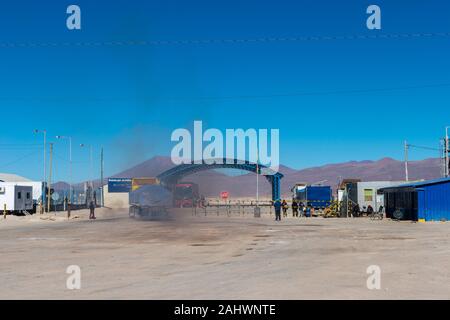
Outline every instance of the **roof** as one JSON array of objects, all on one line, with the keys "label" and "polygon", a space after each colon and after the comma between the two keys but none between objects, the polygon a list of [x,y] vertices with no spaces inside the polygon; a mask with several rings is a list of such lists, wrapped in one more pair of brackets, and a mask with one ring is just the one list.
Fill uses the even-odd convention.
[{"label": "roof", "polygon": [[0,173],[0,182],[29,182],[32,181],[28,179],[18,175],[5,173]]},{"label": "roof", "polygon": [[404,189],[408,188],[409,189],[420,188],[420,187],[432,185],[444,183],[450,183],[450,177],[446,178],[442,178],[430,180],[416,182],[412,183],[408,183],[395,186],[391,186],[381,189],[381,191],[385,190],[394,189]]}]

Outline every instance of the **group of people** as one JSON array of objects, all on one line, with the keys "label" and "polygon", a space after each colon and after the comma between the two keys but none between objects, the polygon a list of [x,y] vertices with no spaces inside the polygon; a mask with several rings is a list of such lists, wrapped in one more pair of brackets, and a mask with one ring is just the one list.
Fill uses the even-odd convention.
[{"label": "group of people", "polygon": [[[315,209],[311,207],[306,205],[302,202],[299,201],[293,198],[292,203],[292,207],[291,205],[293,217],[298,217],[302,216],[307,217],[311,217],[312,214],[314,210]],[[284,218],[288,217],[288,214],[289,206],[286,200],[282,200],[282,201],[279,199],[273,202],[273,204],[275,211],[276,221],[281,221],[281,211],[283,211],[283,216]]]},{"label": "group of people", "polygon": [[[360,204],[356,204],[351,211],[352,217],[360,217],[364,213],[368,216],[372,215],[375,211],[373,207],[370,205],[369,205],[366,207],[364,206],[362,211],[361,209],[359,205]],[[380,206],[378,210],[378,213],[383,213],[384,211],[384,207],[382,206]]]}]

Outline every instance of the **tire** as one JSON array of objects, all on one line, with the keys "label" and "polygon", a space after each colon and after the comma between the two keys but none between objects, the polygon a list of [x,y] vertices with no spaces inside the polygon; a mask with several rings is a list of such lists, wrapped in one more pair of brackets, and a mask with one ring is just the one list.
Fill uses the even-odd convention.
[{"label": "tire", "polygon": [[130,206],[129,211],[129,216],[130,218],[134,218],[136,213],[136,207],[134,206]]},{"label": "tire", "polygon": [[398,210],[400,209],[396,210],[395,210],[393,214],[393,218],[396,220],[404,220],[405,216],[405,214],[403,210]]}]

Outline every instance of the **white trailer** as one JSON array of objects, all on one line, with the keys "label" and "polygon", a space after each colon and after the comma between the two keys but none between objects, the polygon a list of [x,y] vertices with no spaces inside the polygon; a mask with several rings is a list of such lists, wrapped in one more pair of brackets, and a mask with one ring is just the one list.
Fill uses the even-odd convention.
[{"label": "white trailer", "polygon": [[370,205],[377,212],[381,206],[384,206],[384,195],[378,193],[378,190],[386,187],[399,185],[406,182],[402,181],[373,181],[369,182],[357,182],[357,197],[358,197],[357,201],[362,211],[365,206],[366,208]]},{"label": "white trailer", "polygon": [[36,206],[42,198],[44,194],[44,183],[43,183],[39,181],[26,181],[22,182],[14,182],[15,184],[23,186],[31,186],[33,191],[32,197],[34,205]]},{"label": "white trailer", "polygon": [[5,183],[1,182],[0,185],[0,209],[2,213],[6,207],[6,211],[10,213],[21,213],[31,211],[33,208],[33,188],[30,186],[24,186],[12,183]]}]

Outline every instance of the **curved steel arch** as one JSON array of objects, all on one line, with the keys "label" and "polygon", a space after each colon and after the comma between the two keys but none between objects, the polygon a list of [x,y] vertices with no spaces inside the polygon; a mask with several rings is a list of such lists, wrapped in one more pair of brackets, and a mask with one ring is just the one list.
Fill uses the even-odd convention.
[{"label": "curved steel arch", "polygon": [[[170,187],[178,183],[182,179],[187,176],[202,171],[223,168],[227,168],[243,170],[250,172],[257,173],[257,170],[265,177],[272,187],[272,199],[275,200],[280,199],[281,193],[281,180],[284,176],[282,173],[276,172],[265,166],[247,161],[242,161],[234,159],[212,159],[207,161],[204,160],[200,163],[187,163],[179,165],[162,173],[157,177],[163,185]],[[265,173],[262,173],[264,169]]]}]

